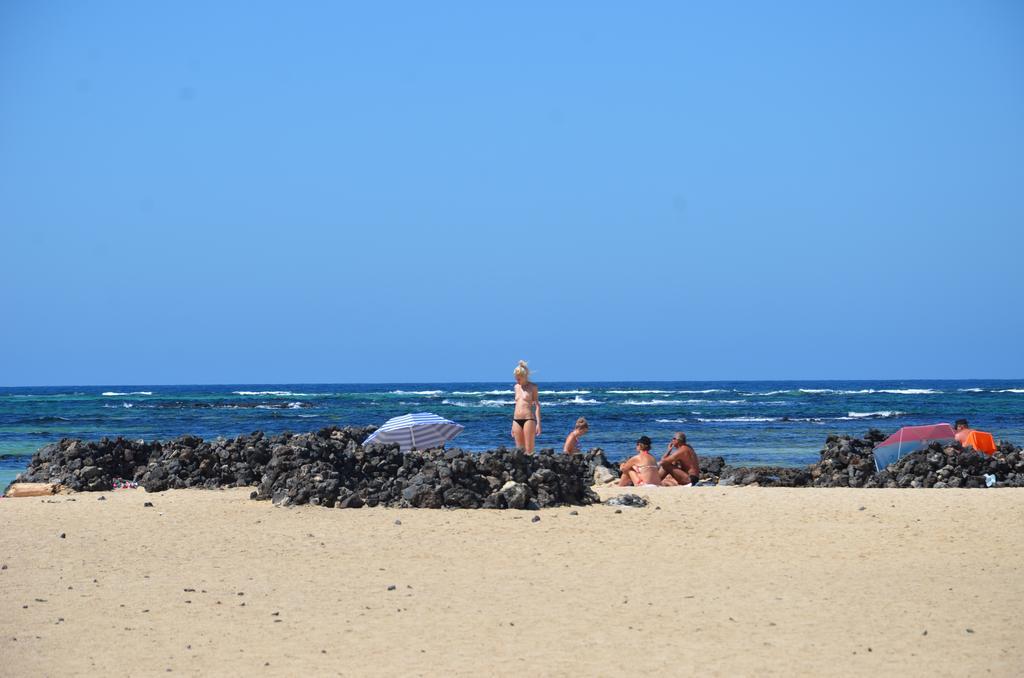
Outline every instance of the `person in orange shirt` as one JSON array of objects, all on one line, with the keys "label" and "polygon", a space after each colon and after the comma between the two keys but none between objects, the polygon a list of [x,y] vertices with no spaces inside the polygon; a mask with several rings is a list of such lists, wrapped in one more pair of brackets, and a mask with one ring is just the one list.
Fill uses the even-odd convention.
[{"label": "person in orange shirt", "polygon": [[955,439],[962,445],[966,444],[967,439],[972,431],[966,419],[957,419],[954,425],[955,432]]}]

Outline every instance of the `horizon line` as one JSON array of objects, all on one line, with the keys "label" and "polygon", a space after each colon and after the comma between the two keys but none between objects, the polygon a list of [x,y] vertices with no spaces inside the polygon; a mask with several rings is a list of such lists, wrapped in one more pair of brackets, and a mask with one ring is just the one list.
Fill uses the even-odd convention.
[{"label": "horizon line", "polygon": [[[513,379],[496,380],[426,381],[332,381],[316,382],[298,381],[178,383],[160,382],[69,384],[0,385],[2,389],[50,388],[153,387],[190,386],[353,386],[451,384],[497,384],[515,381]],[[538,383],[563,383],[652,384],[683,383],[770,382],[792,383],[801,382],[878,382],[911,381],[921,382],[1024,381],[1024,377],[968,377],[944,378],[940,377],[852,378],[809,378],[765,379],[638,379],[632,380],[612,379],[566,379],[534,380]]]}]

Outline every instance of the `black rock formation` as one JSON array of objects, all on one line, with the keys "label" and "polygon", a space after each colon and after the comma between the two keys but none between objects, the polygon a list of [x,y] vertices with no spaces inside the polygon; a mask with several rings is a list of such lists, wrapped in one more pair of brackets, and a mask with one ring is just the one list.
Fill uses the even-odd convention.
[{"label": "black rock formation", "polygon": [[110,491],[116,478],[133,479],[150,493],[170,489],[257,486],[251,497],[281,505],[313,504],[331,507],[393,506],[435,508],[538,508],[568,504],[582,505],[600,501],[590,487],[594,465],[608,462],[601,451],[575,456],[552,454],[549,449],[531,457],[520,450],[499,449],[476,454],[459,449],[438,449],[402,454],[395,445],[362,444],[374,428],[328,428],[311,434],[265,436],[260,431],[235,438],[207,441],[191,435],[164,442],[133,441],[120,438],[88,442],[66,439],[39,449],[18,481],[60,483],[76,491]]}]

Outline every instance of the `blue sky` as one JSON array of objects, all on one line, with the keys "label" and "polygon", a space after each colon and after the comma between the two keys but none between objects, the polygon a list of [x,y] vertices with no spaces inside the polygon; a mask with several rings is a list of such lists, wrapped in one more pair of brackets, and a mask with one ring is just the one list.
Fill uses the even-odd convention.
[{"label": "blue sky", "polygon": [[1021,377],[1024,371],[1021,257],[1024,214],[1024,5],[1014,2],[515,3],[234,3],[36,2],[7,0],[0,13],[0,385],[505,380],[521,356],[546,380],[639,379]]}]

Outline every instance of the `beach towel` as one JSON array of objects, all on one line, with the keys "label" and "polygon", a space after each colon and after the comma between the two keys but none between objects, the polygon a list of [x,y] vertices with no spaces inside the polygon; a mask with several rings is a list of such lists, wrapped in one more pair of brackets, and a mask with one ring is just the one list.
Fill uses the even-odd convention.
[{"label": "beach towel", "polygon": [[990,455],[994,453],[997,449],[993,437],[990,433],[976,430],[972,430],[963,442],[963,447],[971,447],[980,452]]}]

